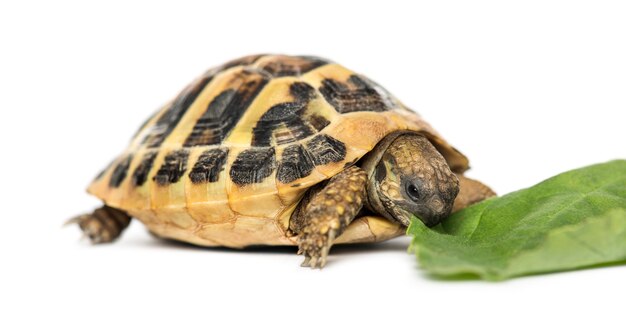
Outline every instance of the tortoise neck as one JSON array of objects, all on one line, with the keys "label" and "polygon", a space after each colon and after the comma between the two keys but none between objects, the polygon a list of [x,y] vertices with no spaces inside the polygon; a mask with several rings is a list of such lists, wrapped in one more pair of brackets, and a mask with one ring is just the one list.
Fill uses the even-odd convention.
[{"label": "tortoise neck", "polygon": [[393,222],[405,225],[403,221],[399,221],[385,206],[382,202],[377,190],[380,186],[378,178],[376,176],[376,169],[383,156],[391,144],[400,136],[408,134],[423,136],[419,132],[413,131],[402,130],[400,131],[394,131],[386,136],[363,158],[361,167],[367,173],[367,182],[366,187],[367,193],[366,204],[367,208]]}]

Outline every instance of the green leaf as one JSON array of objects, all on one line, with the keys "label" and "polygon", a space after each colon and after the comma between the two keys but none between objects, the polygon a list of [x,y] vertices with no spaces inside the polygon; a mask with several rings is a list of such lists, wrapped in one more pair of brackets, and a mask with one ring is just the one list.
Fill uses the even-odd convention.
[{"label": "green leaf", "polygon": [[438,226],[430,229],[415,217],[412,221],[407,233],[414,237],[410,248],[416,255],[421,267],[433,275],[441,277],[456,277],[472,275],[491,280],[502,280],[516,276],[576,269],[603,264],[614,263],[626,260],[626,160],[618,160],[571,171],[555,176],[532,187],[487,200],[455,213]]}]

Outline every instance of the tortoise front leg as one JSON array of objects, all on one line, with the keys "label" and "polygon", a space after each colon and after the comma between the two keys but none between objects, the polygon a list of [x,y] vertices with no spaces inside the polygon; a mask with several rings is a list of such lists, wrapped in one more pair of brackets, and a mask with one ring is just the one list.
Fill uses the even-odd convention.
[{"label": "tortoise front leg", "polygon": [[305,199],[292,217],[290,228],[294,233],[298,234],[299,254],[305,254],[305,259],[301,266],[309,266],[313,268],[321,268],[326,264],[327,256],[335,238],[342,234],[355,217],[361,208],[365,195],[366,173],[360,168],[353,166],[331,178],[325,187]]},{"label": "tortoise front leg", "polygon": [[71,224],[75,223],[79,225],[84,234],[90,239],[93,244],[108,243],[113,241],[119,237],[123,231],[130,224],[131,218],[127,213],[121,210],[104,205],[104,206],[95,210],[90,214],[86,214],[80,215],[68,220],[66,224]]}]

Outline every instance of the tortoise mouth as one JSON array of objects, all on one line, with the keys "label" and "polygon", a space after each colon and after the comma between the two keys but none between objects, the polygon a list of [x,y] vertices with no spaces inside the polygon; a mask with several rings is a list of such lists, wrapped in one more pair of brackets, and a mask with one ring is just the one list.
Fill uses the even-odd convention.
[{"label": "tortoise mouth", "polygon": [[426,226],[431,227],[432,227],[438,224],[449,215],[449,211],[448,213],[437,213],[429,211],[428,212],[420,214],[421,215],[416,215]]},{"label": "tortoise mouth", "polygon": [[395,206],[391,208],[392,213],[390,213],[391,215],[395,220],[397,222],[407,227],[410,225],[410,222],[413,215],[409,212],[401,208]]},{"label": "tortoise mouth", "polygon": [[389,201],[383,203],[386,211],[389,211],[385,217],[395,222],[407,227],[410,225],[413,216],[414,216],[424,223],[426,226],[431,227],[438,224],[449,215],[449,212],[437,212],[425,206],[411,206],[407,207],[403,206],[403,203],[397,202]]},{"label": "tortoise mouth", "polygon": [[[411,219],[413,215],[409,210],[402,208],[403,203],[391,200],[378,192],[379,187],[376,185],[377,181],[371,181],[368,186],[368,205],[372,211],[379,214],[394,223],[400,224],[406,227],[410,226]],[[422,217],[416,216],[417,217],[421,219]]]}]

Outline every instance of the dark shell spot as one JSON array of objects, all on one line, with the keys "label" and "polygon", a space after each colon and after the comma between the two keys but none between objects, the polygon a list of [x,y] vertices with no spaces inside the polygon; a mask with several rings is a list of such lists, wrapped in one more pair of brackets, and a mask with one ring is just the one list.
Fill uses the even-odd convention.
[{"label": "dark shell spot", "polygon": [[153,179],[158,185],[163,186],[174,183],[178,182],[185,172],[187,168],[187,164],[189,153],[185,150],[176,150],[166,155],[163,164],[159,169]]},{"label": "dark shell spot", "polygon": [[303,74],[328,63],[327,61],[319,58],[308,56],[278,56],[273,60],[261,65],[260,69],[274,77],[295,76],[299,76]]},{"label": "dark shell spot", "polygon": [[219,178],[219,174],[224,168],[229,150],[227,149],[212,149],[203,152],[200,156],[189,175],[191,181],[195,184],[209,182],[217,182]]},{"label": "dark shell spot", "polygon": [[370,81],[356,75],[352,75],[345,83],[331,79],[326,79],[322,81],[322,85],[319,90],[326,100],[340,113],[346,113],[358,111],[384,111],[392,109],[396,106],[390,98],[386,91]]},{"label": "dark shell spot", "polygon": [[282,156],[277,173],[277,178],[280,182],[285,184],[310,175],[314,167],[314,165],[306,150],[301,145],[297,144],[288,147],[283,151]]},{"label": "dark shell spot", "polygon": [[240,73],[237,79],[233,80],[235,84],[239,84],[242,78],[246,82],[223,91],[212,100],[203,114],[196,122],[192,131],[186,139],[184,145],[185,147],[214,145],[218,145],[227,137],[253,101],[267,83],[268,79],[256,72],[245,72]]},{"label": "dark shell spot", "polygon": [[231,114],[235,111],[229,111],[228,106],[234,101],[233,98],[237,92],[233,89],[227,89],[223,91],[212,100],[204,114],[197,120],[191,133],[186,139],[184,146],[189,147],[201,145],[210,145],[219,144],[233,127],[236,115],[230,115],[230,117],[224,114]]},{"label": "dark shell spot", "polygon": [[316,166],[323,165],[333,162],[338,162],[343,160],[346,155],[346,148],[344,143],[332,137],[324,134],[315,137],[306,144],[306,148]]},{"label": "dark shell spot", "polygon": [[314,114],[307,115],[307,106],[309,101],[317,96],[314,88],[305,83],[296,82],[290,85],[290,91],[295,101],[277,104],[273,106],[264,113],[259,120],[253,130],[252,146],[261,146],[280,145],[294,142],[305,138],[315,134],[329,124],[328,120],[321,116]]},{"label": "dark shell spot", "polygon": [[310,85],[304,82],[295,82],[290,85],[290,93],[293,97],[296,102],[301,103],[307,103],[311,100],[318,96],[314,88]]},{"label": "dark shell spot", "polygon": [[318,132],[320,131],[328,125],[330,124],[330,121],[321,115],[313,114],[309,117],[308,121]]},{"label": "dark shell spot", "polygon": [[267,148],[254,148],[245,150],[238,154],[230,169],[230,177],[235,184],[242,185],[257,183],[259,183],[272,174],[276,167],[275,151],[273,147]]},{"label": "dark shell spot", "polygon": [[298,102],[289,102],[278,104],[273,106],[263,114],[260,120],[266,122],[277,122],[286,121],[291,119],[298,118],[302,114],[303,110],[306,106],[306,103]]},{"label": "dark shell spot", "polygon": [[125,158],[118,162],[113,171],[109,181],[109,186],[115,188],[119,187],[126,177],[129,169],[132,158],[132,154],[125,157]]},{"label": "dark shell spot", "polygon": [[157,153],[156,151],[152,151],[145,154],[142,159],[140,164],[137,167],[133,173],[132,178],[133,185],[137,186],[141,186],[147,181],[148,175],[151,170],[153,166],[154,160],[156,159]]}]

